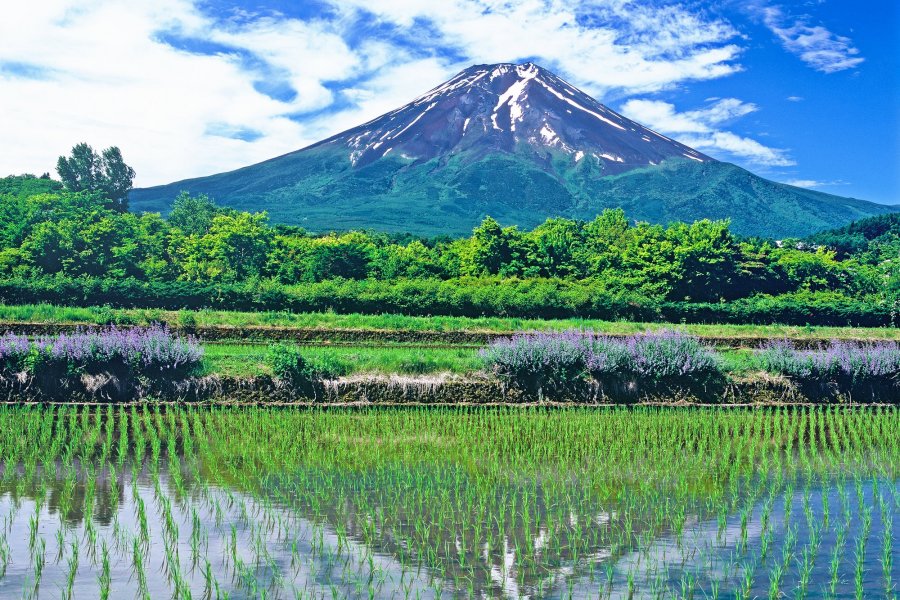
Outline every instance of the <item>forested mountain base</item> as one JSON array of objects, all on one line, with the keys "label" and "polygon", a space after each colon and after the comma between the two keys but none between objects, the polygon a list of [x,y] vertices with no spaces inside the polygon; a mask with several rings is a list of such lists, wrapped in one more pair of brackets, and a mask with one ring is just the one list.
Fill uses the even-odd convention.
[{"label": "forested mountain base", "polygon": [[793,240],[773,241],[733,236],[726,220],[664,226],[630,222],[621,210],[606,211],[591,221],[550,219],[530,232],[502,226],[488,217],[467,239],[427,239],[361,231],[314,236],[298,228],[268,225],[266,213],[245,213],[219,207],[204,197],[180,196],[167,220],[154,213],[135,214],[98,192],[69,192],[51,180],[25,176],[0,179],[0,302],[180,309],[205,307],[238,310],[332,311],[343,313],[397,313],[414,315],[501,316],[540,318],[582,317],[613,320],[885,326],[894,325],[900,279],[896,267],[900,238],[895,221],[884,217],[884,226],[853,230],[854,247],[835,252],[827,246]]}]

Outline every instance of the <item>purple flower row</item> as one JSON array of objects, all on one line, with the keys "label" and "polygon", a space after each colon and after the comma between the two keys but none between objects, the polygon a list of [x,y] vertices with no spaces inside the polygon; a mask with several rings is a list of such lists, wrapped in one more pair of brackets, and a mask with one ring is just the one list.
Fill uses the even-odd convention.
[{"label": "purple flower row", "polygon": [[876,379],[896,379],[900,374],[900,346],[895,342],[883,342],[863,345],[837,341],[820,350],[797,350],[787,341],[777,341],[770,344],[759,353],[758,358],[761,367],[768,371],[806,380],[846,380],[856,383]]},{"label": "purple flower row", "polygon": [[7,332],[2,336],[0,336],[0,365],[11,362],[16,362],[24,359],[30,351],[31,345],[29,341],[26,337]]},{"label": "purple flower row", "polygon": [[196,367],[202,361],[203,351],[195,339],[175,336],[167,328],[157,326],[146,328],[119,329],[115,327],[66,333],[55,336],[43,336],[32,341],[9,332],[0,338],[0,366],[9,369],[22,366],[30,356],[32,364],[50,364],[72,369],[101,369],[108,365],[123,366],[137,373],[160,372],[170,370],[182,370]]},{"label": "purple flower row", "polygon": [[532,387],[561,390],[589,376],[599,381],[614,379],[638,379],[655,384],[691,380],[700,383],[721,373],[721,367],[714,352],[701,344],[698,339],[679,332],[669,331],[627,337],[622,339],[596,334],[590,331],[569,330],[561,333],[518,334],[510,338],[497,341],[481,351],[481,356],[488,367],[502,379]]}]

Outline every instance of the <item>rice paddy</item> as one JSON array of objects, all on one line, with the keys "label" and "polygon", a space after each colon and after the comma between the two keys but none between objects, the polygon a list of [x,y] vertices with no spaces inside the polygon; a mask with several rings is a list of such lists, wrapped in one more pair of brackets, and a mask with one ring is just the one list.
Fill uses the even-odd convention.
[{"label": "rice paddy", "polygon": [[897,554],[900,458],[900,411],[895,408],[660,409],[309,409],[133,407],[0,407],[0,598],[360,598],[527,597],[568,598],[894,598],[900,577]]}]

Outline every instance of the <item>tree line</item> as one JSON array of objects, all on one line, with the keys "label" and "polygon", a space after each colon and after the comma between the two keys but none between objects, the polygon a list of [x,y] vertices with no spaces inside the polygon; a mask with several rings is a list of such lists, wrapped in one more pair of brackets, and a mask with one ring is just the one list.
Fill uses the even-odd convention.
[{"label": "tree line", "polygon": [[[631,222],[621,210],[607,210],[589,222],[554,217],[528,232],[486,217],[467,238],[429,238],[364,231],[313,234],[295,226],[271,225],[266,214],[240,211],[216,205],[209,197],[180,194],[168,215],[128,212],[127,196],[134,174],[114,148],[97,155],[88,145],[78,145],[70,157],[60,157],[58,172],[62,181],[28,175],[0,178],[0,278],[22,280],[46,278],[123,280],[215,286],[255,282],[289,286],[335,280],[380,281],[384,282],[486,278],[498,280],[557,280],[589,284],[593,291],[663,302],[718,303],[753,297],[803,293],[839,294],[857,301],[890,302],[900,287],[896,266],[899,220],[888,215],[876,224],[827,233],[806,241],[741,238],[730,232],[728,220],[658,225]],[[878,243],[869,243],[862,232],[877,232]]]}]

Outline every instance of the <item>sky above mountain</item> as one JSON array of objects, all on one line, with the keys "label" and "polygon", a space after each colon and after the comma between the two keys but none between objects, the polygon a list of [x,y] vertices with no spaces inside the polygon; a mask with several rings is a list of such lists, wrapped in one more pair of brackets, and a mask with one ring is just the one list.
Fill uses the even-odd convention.
[{"label": "sky above mountain", "polygon": [[146,186],[233,169],[301,148],[403,105],[471,64],[534,61],[564,77],[614,110],[717,159],[733,162],[769,178],[837,194],[900,204],[900,8],[895,0],[871,0],[864,7],[848,0],[683,2],[610,0],[443,0],[437,3],[412,0],[199,1],[190,0],[9,0],[0,25],[0,174],[52,171],[57,156],[84,140],[99,148],[117,144],[138,174],[136,185]]}]

